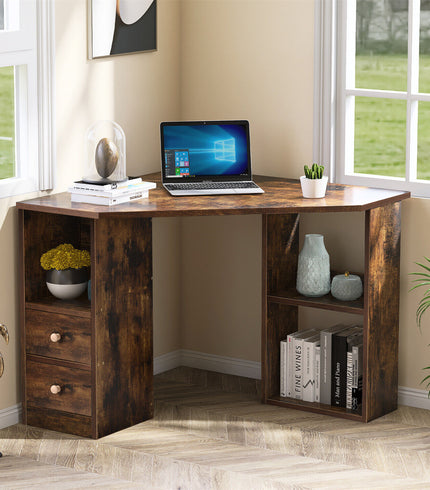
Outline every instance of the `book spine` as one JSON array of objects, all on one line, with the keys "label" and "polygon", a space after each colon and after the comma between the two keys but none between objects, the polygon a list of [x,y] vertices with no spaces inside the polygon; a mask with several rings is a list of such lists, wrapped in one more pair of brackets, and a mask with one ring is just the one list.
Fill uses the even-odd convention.
[{"label": "book spine", "polygon": [[315,369],[315,402],[320,402],[320,381],[321,373],[320,375],[321,369],[321,355],[320,357],[321,348],[318,344],[315,348],[315,365],[314,363]]},{"label": "book spine", "polygon": [[85,195],[71,193],[71,201],[76,202],[92,204],[101,205],[106,205],[110,206],[124,203],[129,202],[143,198],[148,196],[148,191],[140,191],[142,192],[135,193],[131,195],[123,196],[116,198],[109,198],[97,196]]},{"label": "book spine", "polygon": [[362,344],[352,347],[352,378],[351,401],[351,410],[357,411],[362,402]]},{"label": "book spine", "polygon": [[282,340],[280,343],[280,396],[284,397],[287,396],[287,360],[288,358],[287,353],[287,349],[288,345],[287,340]]},{"label": "book spine", "polygon": [[314,343],[305,341],[304,344],[302,363],[303,367],[302,380],[302,398],[304,401],[315,402],[315,392],[314,388],[315,383],[314,374]]},{"label": "book spine", "polygon": [[294,398],[302,400],[302,369],[303,347],[303,339],[296,339],[295,337],[294,342]]},{"label": "book spine", "polygon": [[130,179],[123,182],[110,184],[92,184],[79,181],[73,183],[73,188],[85,190],[100,191],[109,191],[115,189],[127,188],[128,186],[142,182],[142,179],[139,177]]},{"label": "book spine", "polygon": [[331,358],[332,344],[331,346],[332,335],[330,332],[326,332],[322,331],[321,333],[320,362],[321,366],[320,385],[320,402],[330,405],[331,403]]},{"label": "book spine", "polygon": [[117,197],[131,193],[142,191],[147,191],[151,188],[155,188],[155,184],[151,187],[142,183],[135,184],[115,189],[109,190],[99,188],[93,189],[95,188],[82,188],[76,185],[67,190],[71,193],[86,195],[91,195],[105,197]]},{"label": "book spine", "polygon": [[293,397],[294,391],[294,371],[295,365],[294,338],[294,334],[287,335],[287,377],[286,381],[287,383],[287,397]]},{"label": "book spine", "polygon": [[346,408],[348,409],[352,409],[352,381],[353,373],[352,356],[352,352],[347,352],[347,369],[346,376],[347,374],[346,385]]},{"label": "book spine", "polygon": [[332,377],[331,400],[332,405],[342,407],[346,407],[346,358],[347,350],[346,337],[344,336],[333,335],[332,340]]}]

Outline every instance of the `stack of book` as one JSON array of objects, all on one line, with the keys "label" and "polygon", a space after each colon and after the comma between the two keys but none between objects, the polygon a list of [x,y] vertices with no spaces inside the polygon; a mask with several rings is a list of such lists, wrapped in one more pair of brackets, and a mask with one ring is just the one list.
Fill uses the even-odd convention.
[{"label": "stack of book", "polygon": [[136,200],[148,197],[148,190],[156,188],[156,184],[152,182],[147,182],[138,177],[136,178],[130,178],[122,182],[109,184],[103,184],[87,183],[83,181],[74,182],[73,186],[68,189],[71,194],[71,201],[74,202],[111,206]]},{"label": "stack of book", "polygon": [[311,402],[319,402],[356,411],[360,408],[362,396],[362,362],[363,330],[362,326],[340,324],[321,330],[311,329],[292,333],[280,342],[280,396],[289,397]]}]

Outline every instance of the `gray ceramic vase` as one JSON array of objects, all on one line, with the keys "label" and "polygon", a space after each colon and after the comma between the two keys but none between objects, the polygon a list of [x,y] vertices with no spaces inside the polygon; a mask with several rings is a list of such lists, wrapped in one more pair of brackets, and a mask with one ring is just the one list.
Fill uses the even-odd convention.
[{"label": "gray ceramic vase", "polygon": [[329,255],[325,247],[323,235],[317,234],[306,234],[304,244],[298,258],[298,266],[296,288],[299,293],[305,296],[316,297],[322,296],[330,292],[330,262]]}]

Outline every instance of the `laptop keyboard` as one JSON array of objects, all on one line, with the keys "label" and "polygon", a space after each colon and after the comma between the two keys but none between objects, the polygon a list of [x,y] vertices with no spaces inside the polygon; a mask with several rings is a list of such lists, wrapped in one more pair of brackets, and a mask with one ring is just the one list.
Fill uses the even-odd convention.
[{"label": "laptop keyboard", "polygon": [[218,182],[208,183],[189,183],[165,184],[165,187],[170,190],[190,190],[225,189],[254,189],[252,188],[258,189],[259,187],[253,182]]}]

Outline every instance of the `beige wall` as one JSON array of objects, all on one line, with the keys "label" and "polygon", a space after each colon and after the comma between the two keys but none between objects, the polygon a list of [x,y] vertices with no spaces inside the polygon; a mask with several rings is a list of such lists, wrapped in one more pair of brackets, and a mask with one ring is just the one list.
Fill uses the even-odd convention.
[{"label": "beige wall", "polygon": [[[291,177],[300,177],[303,164],[312,160],[313,70],[313,0],[258,1],[246,0],[184,0],[182,10],[182,118],[187,119],[211,119],[242,118],[250,120],[253,173]],[[253,361],[260,361],[261,302],[261,218],[257,216],[242,217],[190,218],[183,219],[182,249],[183,265],[183,290],[182,330],[182,348]]]},{"label": "beige wall", "polygon": [[[72,181],[78,179],[83,175],[84,135],[87,127],[95,121],[103,119],[113,119],[123,127],[127,137],[127,170],[129,174],[142,174],[151,172],[159,169],[159,142],[158,125],[163,119],[179,119],[180,99],[179,73],[180,63],[180,0],[158,0],[158,48],[155,52],[88,61],[87,56],[87,0],[55,0],[55,27],[56,31],[55,50],[56,65],[55,70],[56,87],[55,104],[57,161],[56,166],[56,185],[54,192],[64,191]],[[0,286],[0,322],[6,323],[9,329],[11,340],[7,347],[0,337],[0,349],[5,359],[5,374],[0,380],[0,410],[20,402],[18,308],[17,235],[16,210],[12,207],[16,201],[33,196],[19,196],[18,199],[5,199],[0,201],[0,268],[2,275]],[[171,299],[168,309],[160,303],[164,295],[175,298],[179,276],[172,264],[177,263],[180,237],[179,222],[169,219],[160,219],[153,222],[155,279],[154,284],[154,343],[157,347],[156,355],[178,349],[180,337],[178,299]]]},{"label": "beige wall", "polygon": [[[256,173],[293,177],[301,175],[303,164],[312,161],[313,71],[313,0],[158,0],[158,52],[87,61],[87,23],[86,0],[56,0],[56,91],[57,191],[62,191],[83,172],[82,155],[83,136],[87,127],[97,119],[115,119],[127,134],[127,167],[129,173],[143,173],[157,170],[159,165],[158,123],[165,119],[248,118],[251,124],[253,166]],[[255,216],[169,219],[154,219],[154,352],[156,356],[181,348],[254,361],[260,361],[260,321],[261,218]],[[401,266],[400,385],[420,389],[421,368],[429,363],[430,313],[424,318],[422,335],[415,326],[415,311],[420,293],[407,293],[411,283],[407,273],[417,269],[413,262],[429,254],[430,231],[426,225],[430,216],[430,200],[414,199],[404,203]],[[0,338],[0,349],[6,360],[6,373],[0,380],[0,410],[19,402],[19,341],[17,303],[17,225],[13,199],[0,201],[0,265],[3,277],[0,286],[0,321],[7,324],[12,335],[9,347]],[[323,232],[335,267],[360,270],[363,266],[363,216],[359,213],[352,218],[340,215],[334,221],[329,214],[321,220],[306,216],[301,231]],[[303,309],[300,316],[303,323],[314,321],[314,312]],[[330,323],[332,318],[322,313],[317,321]]]}]

